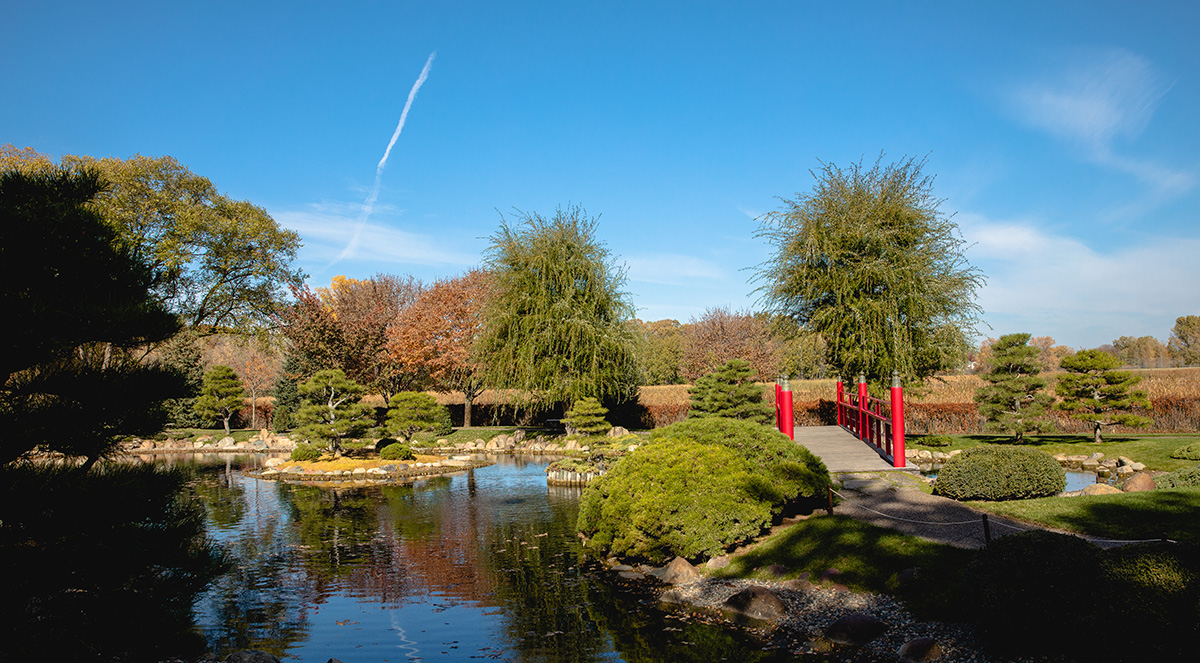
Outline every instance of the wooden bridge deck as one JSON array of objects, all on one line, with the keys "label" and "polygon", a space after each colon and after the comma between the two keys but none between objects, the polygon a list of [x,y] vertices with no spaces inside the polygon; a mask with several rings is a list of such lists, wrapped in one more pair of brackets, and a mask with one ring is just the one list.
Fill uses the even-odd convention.
[{"label": "wooden bridge deck", "polygon": [[846,472],[891,471],[916,471],[915,467],[895,468],[875,451],[873,447],[859,440],[855,436],[838,426],[800,426],[794,428],[795,440],[821,459],[831,473]]}]

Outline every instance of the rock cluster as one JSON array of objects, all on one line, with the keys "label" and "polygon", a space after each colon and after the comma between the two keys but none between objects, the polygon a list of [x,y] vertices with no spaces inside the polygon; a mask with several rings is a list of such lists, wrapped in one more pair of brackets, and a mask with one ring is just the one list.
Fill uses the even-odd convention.
[{"label": "rock cluster", "polygon": [[267,429],[263,429],[246,441],[237,441],[232,437],[226,436],[219,439],[211,435],[205,435],[192,439],[174,439],[169,437],[164,440],[150,440],[134,439],[124,444],[123,452],[139,454],[214,452],[253,452],[290,451],[295,448],[296,442],[285,436],[279,435]]},{"label": "rock cluster", "polygon": [[484,458],[463,455],[429,463],[419,462],[407,462],[391,463],[369,468],[356,468],[352,470],[319,470],[290,464],[289,460],[274,458],[267,461],[265,468],[243,471],[245,475],[262,479],[309,482],[348,482],[352,485],[365,485],[400,481],[487,466],[494,463]]}]

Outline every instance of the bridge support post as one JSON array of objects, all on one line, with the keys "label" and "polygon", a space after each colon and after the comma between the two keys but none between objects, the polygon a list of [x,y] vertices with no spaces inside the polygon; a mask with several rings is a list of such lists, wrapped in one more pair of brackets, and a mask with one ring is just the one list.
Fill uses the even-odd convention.
[{"label": "bridge support post", "polygon": [[894,372],[892,377],[891,396],[891,410],[892,448],[893,467],[902,468],[906,466],[905,445],[905,434],[903,390],[899,374]]},{"label": "bridge support post", "polygon": [[868,391],[865,375],[858,375],[858,410],[857,414],[859,426],[858,431],[860,439],[865,442],[869,442],[870,435],[869,430],[870,424],[869,419],[868,400]]},{"label": "bridge support post", "polygon": [[841,377],[839,376],[836,383],[836,411],[837,425],[840,427],[845,427],[846,423],[844,408],[844,385]]},{"label": "bridge support post", "polygon": [[782,399],[779,412],[782,431],[790,438],[794,440],[794,425],[793,394],[790,388],[790,383],[788,378],[784,375],[781,395]]}]

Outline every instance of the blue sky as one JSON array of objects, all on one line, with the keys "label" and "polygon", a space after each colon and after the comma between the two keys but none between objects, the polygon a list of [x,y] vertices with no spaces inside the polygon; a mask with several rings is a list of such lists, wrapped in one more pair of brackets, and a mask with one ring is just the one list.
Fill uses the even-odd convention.
[{"label": "blue sky", "polygon": [[[689,319],[715,306],[754,310],[753,270],[770,248],[755,236],[757,217],[811,187],[818,159],[836,164],[920,156],[970,246],[967,257],[989,277],[979,296],[990,336],[1022,330],[1076,347],[1092,347],[1123,335],[1167,336],[1176,316],[1200,313],[1200,126],[1196,113],[1200,96],[1200,3],[1190,2],[688,2],[49,2],[4,2],[0,43],[0,141],[52,154],[173,155],[229,195],[257,203],[304,238],[300,264],[316,286],[339,274],[403,273],[429,280],[459,273],[478,263],[503,214],[540,212],[576,202],[600,217],[599,236],[628,272],[628,289],[642,319]],[[382,171],[372,212],[362,220],[381,160],[422,67],[437,52]]]}]

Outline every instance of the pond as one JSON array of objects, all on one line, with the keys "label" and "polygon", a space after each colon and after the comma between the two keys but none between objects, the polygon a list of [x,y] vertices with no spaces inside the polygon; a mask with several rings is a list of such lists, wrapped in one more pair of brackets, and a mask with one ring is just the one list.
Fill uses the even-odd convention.
[{"label": "pond", "polygon": [[489,660],[522,661],[802,661],[782,651],[765,649],[747,633],[662,613],[645,593],[623,589],[584,555],[574,529],[580,488],[547,486],[544,471],[550,457],[498,455],[493,466],[397,486],[334,490],[245,478],[237,470],[244,465],[262,465],[266,456],[219,457],[211,454],[154,461],[198,466],[197,490],[207,509],[209,532],[234,555],[234,568],[215,582],[195,603],[196,625],[219,656],[242,648],[269,650],[282,658],[323,663],[333,656],[344,661]]}]

